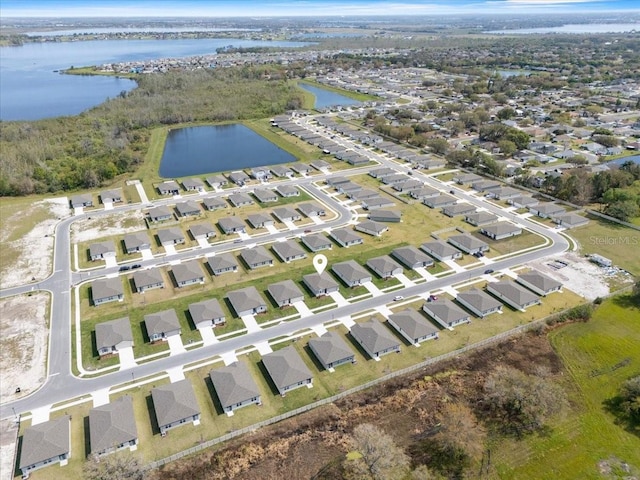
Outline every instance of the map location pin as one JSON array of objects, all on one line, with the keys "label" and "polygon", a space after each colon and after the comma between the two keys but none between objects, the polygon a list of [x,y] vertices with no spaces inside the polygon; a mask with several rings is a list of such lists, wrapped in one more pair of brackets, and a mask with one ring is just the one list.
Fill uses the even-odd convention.
[{"label": "map location pin", "polygon": [[322,273],[326,267],[327,263],[327,259],[325,255],[321,254],[318,254],[313,257],[313,264],[318,274],[322,274]]}]

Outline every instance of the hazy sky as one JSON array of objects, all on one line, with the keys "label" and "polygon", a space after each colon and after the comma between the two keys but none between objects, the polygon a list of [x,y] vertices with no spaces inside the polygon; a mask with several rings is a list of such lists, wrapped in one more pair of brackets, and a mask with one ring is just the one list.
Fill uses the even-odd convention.
[{"label": "hazy sky", "polygon": [[323,16],[356,15],[407,15],[465,13],[491,13],[568,12],[583,13],[589,11],[633,10],[640,11],[640,2],[636,0],[422,0],[283,0],[69,0],[1,0],[0,15],[4,17],[94,17],[113,16],[124,17],[211,16],[215,17],[234,16]]}]

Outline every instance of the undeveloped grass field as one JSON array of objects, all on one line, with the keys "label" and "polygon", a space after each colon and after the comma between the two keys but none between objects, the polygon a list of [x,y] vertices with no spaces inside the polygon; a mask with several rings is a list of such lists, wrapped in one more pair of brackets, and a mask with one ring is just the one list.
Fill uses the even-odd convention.
[{"label": "undeveloped grass field", "polygon": [[633,305],[629,296],[618,296],[604,302],[598,309],[590,322],[569,325],[551,333],[550,338],[555,349],[562,359],[569,375],[566,384],[569,390],[572,409],[566,417],[556,419],[547,433],[518,441],[505,441],[491,451],[500,453],[492,457],[500,478],[532,479],[624,478],[620,476],[601,476],[598,469],[598,462],[614,457],[640,469],[640,438],[615,424],[615,419],[605,408],[604,402],[615,396],[621,383],[640,372],[640,307]]}]

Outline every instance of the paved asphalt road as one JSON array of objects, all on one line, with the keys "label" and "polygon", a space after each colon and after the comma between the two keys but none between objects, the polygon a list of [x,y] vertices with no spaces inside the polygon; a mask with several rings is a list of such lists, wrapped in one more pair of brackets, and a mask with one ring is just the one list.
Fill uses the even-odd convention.
[{"label": "paved asphalt road", "polygon": [[[69,230],[72,222],[87,216],[109,215],[119,211],[139,209],[141,205],[126,205],[113,211],[95,211],[61,221],[57,226],[54,256],[54,273],[48,278],[38,283],[7,289],[0,292],[0,298],[28,292],[35,288],[51,291],[52,297],[48,379],[41,388],[29,396],[0,406],[0,418],[7,418],[15,412],[24,412],[84,395],[94,391],[163,372],[168,369],[203,360],[224,353],[241,349],[277,337],[283,336],[392,302],[398,291],[386,294],[289,322],[284,322],[277,325],[172,356],[166,357],[125,370],[111,373],[90,379],[77,378],[71,374],[71,330],[72,326],[70,285],[118,271],[118,267],[100,269],[92,272],[71,272],[70,254],[71,250]],[[505,214],[511,221],[551,239],[552,243],[544,248],[492,263],[491,268],[497,271],[532,261],[544,256],[560,253],[569,247],[565,238],[556,232],[512,214]],[[347,223],[352,218],[349,209],[330,199],[312,184],[330,175],[319,175],[308,178],[291,179],[290,184],[302,186],[339,213],[338,218],[320,225],[304,227],[315,232]],[[297,236],[300,232],[284,231],[276,234],[245,240],[238,244],[227,242],[209,247],[180,252],[171,256],[170,260],[184,260],[203,256],[208,253],[240,248],[249,244],[271,242],[279,238]],[[403,289],[402,294],[405,298],[435,290],[481,275],[488,266],[482,266]],[[504,210],[454,187],[457,196],[499,215],[505,216]],[[410,168],[359,147],[357,150],[384,165],[406,173]],[[170,259],[160,256],[148,261],[136,261],[146,268],[166,263]],[[442,188],[442,184],[418,172],[413,175],[436,188]],[[368,172],[369,167],[339,173],[349,175]],[[176,203],[174,198],[154,201],[155,205]],[[234,191],[233,190],[211,194],[206,196],[225,196]],[[342,140],[342,144],[353,146],[353,142]]]}]

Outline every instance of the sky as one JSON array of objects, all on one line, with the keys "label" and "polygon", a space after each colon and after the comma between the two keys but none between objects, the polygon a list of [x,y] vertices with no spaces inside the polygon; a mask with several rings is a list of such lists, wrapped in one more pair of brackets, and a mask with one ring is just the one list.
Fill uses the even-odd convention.
[{"label": "sky", "polygon": [[410,15],[504,13],[522,14],[527,13],[582,13],[604,11],[640,10],[640,2],[635,0],[410,0],[204,0],[0,0],[0,16],[6,17],[213,17],[243,16],[248,17],[314,16],[391,15]]}]

